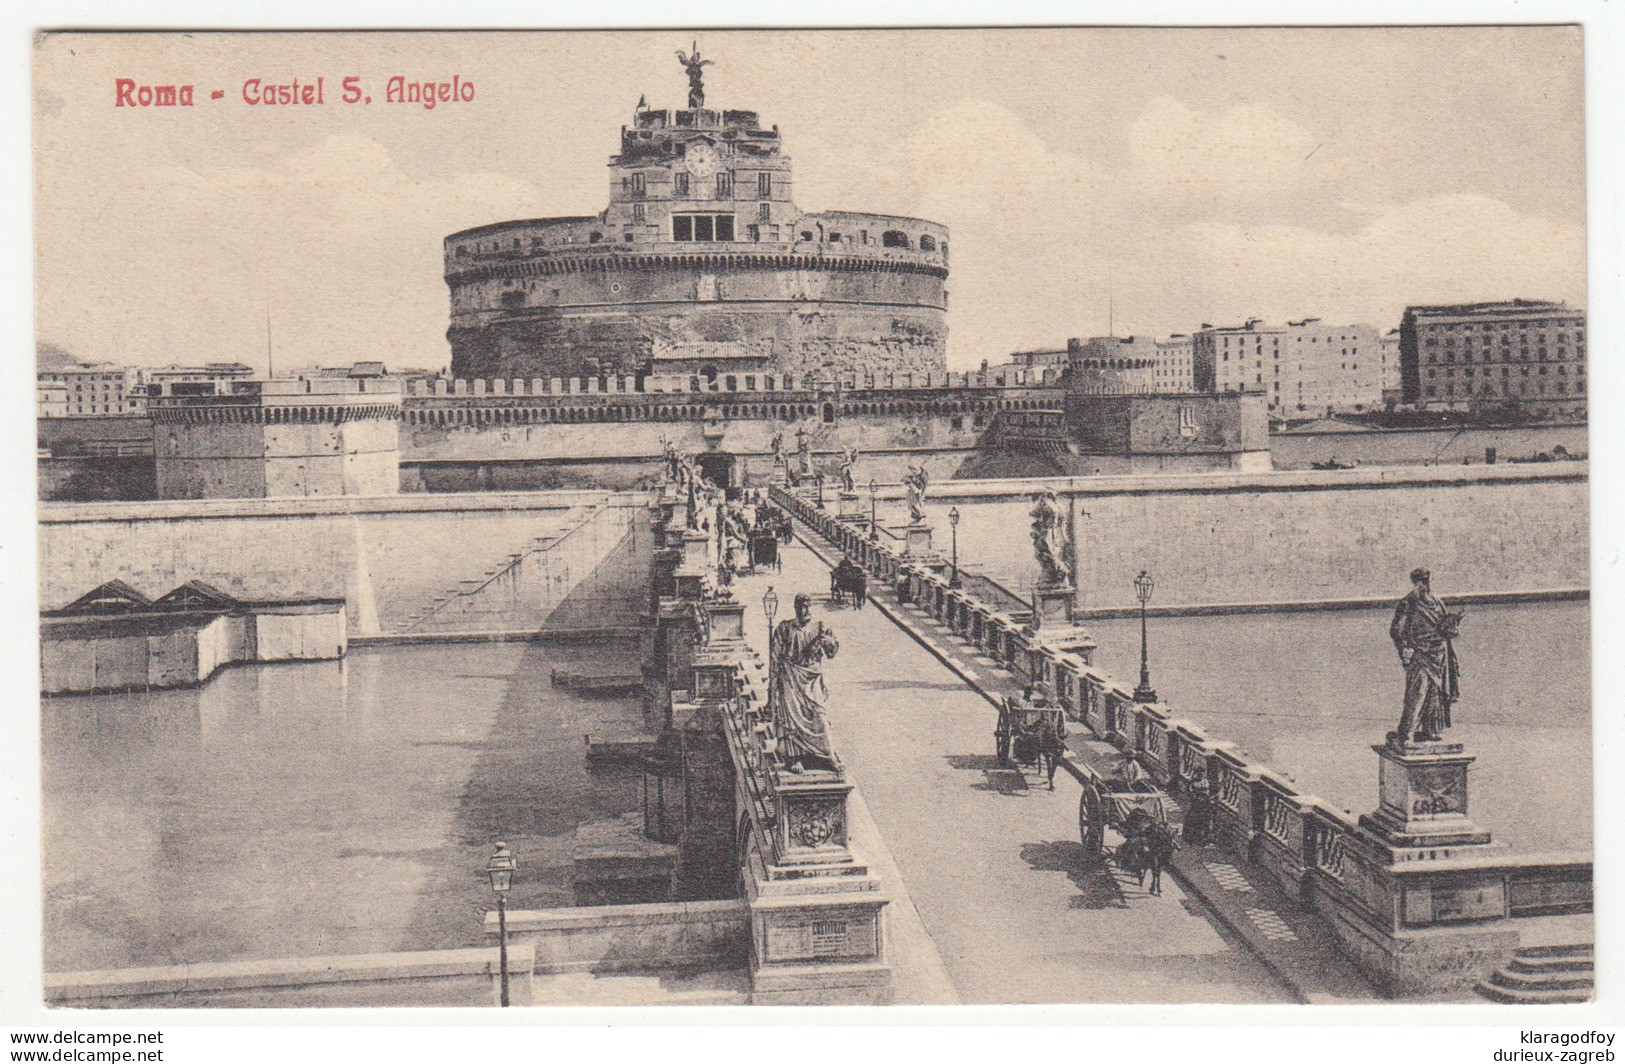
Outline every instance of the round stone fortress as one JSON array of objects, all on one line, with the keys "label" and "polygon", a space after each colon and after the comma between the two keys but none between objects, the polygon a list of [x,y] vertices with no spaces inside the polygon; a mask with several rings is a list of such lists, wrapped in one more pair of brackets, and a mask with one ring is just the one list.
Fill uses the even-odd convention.
[{"label": "round stone fortress", "polygon": [[452,375],[457,378],[561,378],[656,373],[716,378],[718,374],[765,373],[830,377],[884,373],[945,373],[947,227],[920,219],[851,212],[804,213],[794,206],[791,159],[782,153],[778,128],[762,129],[756,112],[705,109],[697,75],[691,70],[690,110],[638,110],[610,164],[610,204],[600,215],[500,222],[454,234],[445,239],[445,275],[451,298]]}]

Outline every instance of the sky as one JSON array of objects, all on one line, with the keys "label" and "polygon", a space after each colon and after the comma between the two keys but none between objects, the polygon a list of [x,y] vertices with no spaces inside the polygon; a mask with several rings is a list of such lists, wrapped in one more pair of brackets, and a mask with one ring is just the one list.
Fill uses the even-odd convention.
[{"label": "sky", "polygon": [[[1202,324],[1309,317],[1394,328],[1406,304],[1524,297],[1586,302],[1581,32],[1573,27],[1256,30],[1159,29],[468,34],[57,35],[40,38],[34,57],[36,339],[85,359],[144,366],[235,360],[264,368],[268,341],[281,368],[366,360],[434,368],[450,362],[440,242],[449,232],[504,219],[595,214],[608,202],[608,159],[641,94],[654,108],[684,106],[687,82],[673,54],[700,41],[709,106],[752,109],[782,132],[801,209],[876,211],[929,218],[951,227],[949,366],[958,370],[1078,336],[1187,333]],[[434,107],[384,103],[384,84],[391,77],[474,82],[474,101]],[[325,104],[269,108],[242,102],[244,80],[307,81],[323,76]],[[195,85],[193,108],[115,108],[115,80]],[[341,80],[357,76],[373,104],[344,104]]]}]

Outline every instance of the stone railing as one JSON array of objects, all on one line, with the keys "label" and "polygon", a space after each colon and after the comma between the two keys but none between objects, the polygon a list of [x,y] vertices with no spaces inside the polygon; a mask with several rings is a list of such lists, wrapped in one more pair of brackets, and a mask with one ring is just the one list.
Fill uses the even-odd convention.
[{"label": "stone railing", "polygon": [[659,600],[656,642],[665,646],[666,673],[671,685],[667,728],[723,737],[733,776],[733,852],[750,915],[752,998],[758,1004],[880,1004],[891,1000],[891,974],[883,913],[887,900],[880,883],[850,846],[848,800],[852,787],[839,768],[788,769],[781,761],[769,697],[769,678],[758,653],[744,640],[743,605],[709,580],[715,559],[706,552],[708,536],[684,530],[683,497],[667,483],[653,500],[655,534],[669,545],[656,556],[655,586],[672,591]]},{"label": "stone railing", "polygon": [[[964,588],[952,588],[946,568],[907,562],[898,547],[869,539],[859,522],[838,519],[809,496],[774,488],[772,499],[878,578],[895,587],[906,581],[908,597],[942,623],[1025,680],[1049,682],[1069,717],[1141,764],[1147,775],[1176,796],[1187,795],[1198,780],[1209,784],[1216,836],[1294,897],[1315,907],[1341,928],[1351,917],[1389,937],[1420,928],[1444,928],[1472,921],[1487,922],[1555,912],[1591,912],[1592,861],[1590,855],[1512,856],[1497,848],[1445,853],[1432,849],[1412,859],[1397,857],[1357,818],[1302,790],[1293,779],[1254,761],[1162,703],[1135,703],[1131,688],[1106,676],[1081,654],[1056,651],[1035,638],[1025,618],[976,599]],[[1398,993],[1442,985],[1412,972],[1395,977],[1392,958],[1362,957],[1357,935],[1339,936],[1355,960]]]}]

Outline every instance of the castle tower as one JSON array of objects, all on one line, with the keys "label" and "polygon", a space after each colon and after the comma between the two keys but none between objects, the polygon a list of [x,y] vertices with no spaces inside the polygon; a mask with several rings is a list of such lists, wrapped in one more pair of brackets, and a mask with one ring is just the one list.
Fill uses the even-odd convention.
[{"label": "castle tower", "polygon": [[[609,163],[610,203],[599,215],[498,222],[445,238],[445,276],[451,296],[452,373],[459,378],[563,378],[652,373],[706,377],[729,373],[771,373],[796,377],[945,372],[947,228],[921,219],[851,212],[804,213],[793,203],[793,168],[776,127],[763,129],[756,112],[727,109],[654,110],[639,106]],[[691,100],[699,86],[690,70]]]}]

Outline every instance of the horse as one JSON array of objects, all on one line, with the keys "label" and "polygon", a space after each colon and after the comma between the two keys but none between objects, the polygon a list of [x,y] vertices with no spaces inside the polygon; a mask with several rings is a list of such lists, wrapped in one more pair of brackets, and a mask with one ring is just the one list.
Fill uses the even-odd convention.
[{"label": "horse", "polygon": [[1167,824],[1153,819],[1141,810],[1135,809],[1124,827],[1126,840],[1116,853],[1118,864],[1129,874],[1135,876],[1140,886],[1144,889],[1147,873],[1151,878],[1149,895],[1161,895],[1161,874],[1170,861],[1177,844],[1172,831]]}]

